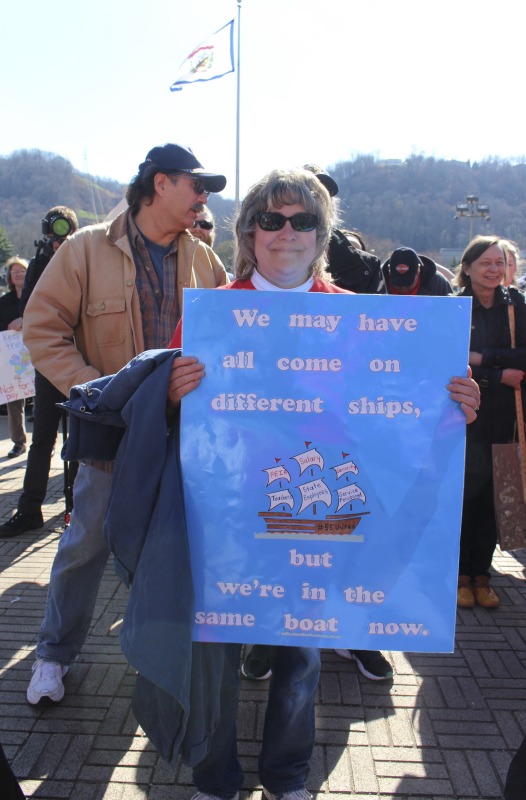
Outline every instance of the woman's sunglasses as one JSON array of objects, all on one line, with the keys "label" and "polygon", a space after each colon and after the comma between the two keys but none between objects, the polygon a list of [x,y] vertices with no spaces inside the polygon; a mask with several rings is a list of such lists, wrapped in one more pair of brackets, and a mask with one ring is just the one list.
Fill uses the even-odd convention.
[{"label": "woman's sunglasses", "polygon": [[204,230],[212,230],[214,226],[214,225],[211,221],[207,220],[196,220],[195,222],[195,226],[200,228]]},{"label": "woman's sunglasses", "polygon": [[282,229],[288,220],[295,232],[308,232],[314,230],[317,226],[319,222],[319,218],[317,215],[305,212],[299,212],[289,217],[277,212],[263,212],[256,215],[256,221],[262,230],[274,232]]}]

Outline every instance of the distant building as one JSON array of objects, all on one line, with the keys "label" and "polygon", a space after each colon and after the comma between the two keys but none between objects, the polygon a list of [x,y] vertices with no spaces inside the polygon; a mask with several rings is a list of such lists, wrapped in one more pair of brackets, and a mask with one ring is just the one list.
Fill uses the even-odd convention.
[{"label": "distant building", "polygon": [[378,166],[383,167],[391,167],[396,166],[396,167],[405,165],[406,161],[399,159],[382,159],[377,162]]}]

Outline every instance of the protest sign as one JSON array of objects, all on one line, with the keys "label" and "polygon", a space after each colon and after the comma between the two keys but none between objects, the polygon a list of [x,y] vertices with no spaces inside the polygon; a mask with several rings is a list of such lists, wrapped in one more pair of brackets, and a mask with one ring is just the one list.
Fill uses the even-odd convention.
[{"label": "protest sign", "polygon": [[31,363],[29,353],[23,342],[21,333],[13,331],[0,332],[0,404],[33,396],[34,392],[34,369]]},{"label": "protest sign", "polygon": [[453,650],[465,439],[465,416],[444,389],[451,376],[467,374],[471,303],[458,297],[431,298],[282,292],[185,290],[183,353],[197,356],[205,364],[206,376],[199,387],[182,400],[181,453],[187,521],[195,592],[194,640],[325,647],[443,652]]}]

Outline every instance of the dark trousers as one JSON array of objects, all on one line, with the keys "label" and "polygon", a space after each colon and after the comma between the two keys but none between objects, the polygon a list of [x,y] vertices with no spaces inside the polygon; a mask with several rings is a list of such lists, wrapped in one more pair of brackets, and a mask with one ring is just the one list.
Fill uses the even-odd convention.
[{"label": "dark trousers", "polygon": [[35,398],[34,421],[32,441],[28,454],[27,464],[23,486],[23,492],[18,503],[18,510],[24,514],[31,515],[39,515],[46,495],[48,481],[53,448],[55,444],[61,417],[61,411],[56,407],[56,403],[63,402],[65,398],[59,390],[37,371],[35,371]]},{"label": "dark trousers", "polygon": [[467,442],[466,463],[460,546],[459,574],[472,577],[488,575],[497,541],[497,533],[494,504],[491,444]]},{"label": "dark trousers", "polygon": [[3,749],[0,744],[0,797],[4,800],[24,800],[25,797],[15,777],[5,756]]},{"label": "dark trousers", "polygon": [[511,762],[507,775],[504,794],[504,800],[524,800],[526,797],[526,736]]}]

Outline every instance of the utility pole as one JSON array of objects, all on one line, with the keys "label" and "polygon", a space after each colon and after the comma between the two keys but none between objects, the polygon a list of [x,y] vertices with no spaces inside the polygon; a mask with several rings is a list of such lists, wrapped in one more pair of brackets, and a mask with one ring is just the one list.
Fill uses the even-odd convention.
[{"label": "utility pole", "polygon": [[469,241],[471,241],[473,237],[473,219],[477,217],[490,221],[489,206],[485,204],[479,204],[479,198],[474,194],[466,194],[466,203],[456,203],[456,212],[454,219],[468,217],[470,221],[469,236]]}]

